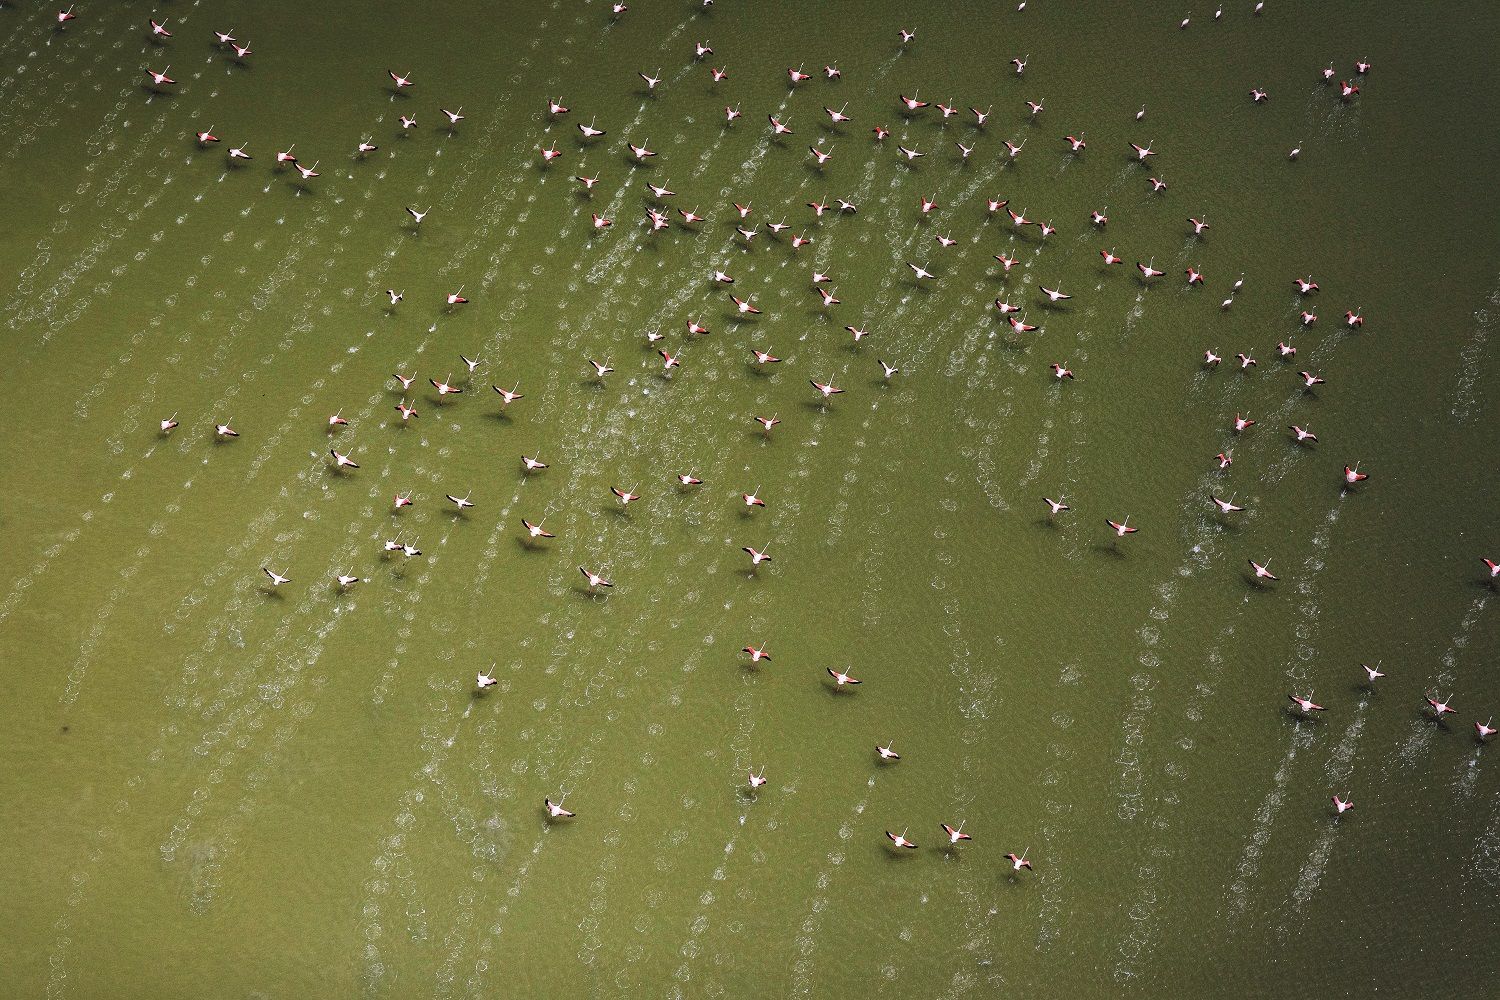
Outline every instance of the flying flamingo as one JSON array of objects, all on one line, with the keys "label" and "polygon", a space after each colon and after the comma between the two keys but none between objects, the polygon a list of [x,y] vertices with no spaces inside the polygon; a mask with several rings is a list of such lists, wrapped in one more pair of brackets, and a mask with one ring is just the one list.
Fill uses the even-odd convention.
[{"label": "flying flamingo", "polygon": [[847,685],[857,685],[863,682],[844,672],[843,672],[831,667],[826,668],[829,675],[835,679],[837,688],[842,688]]},{"label": "flying flamingo", "polygon": [[962,832],[963,823],[960,823],[958,827],[953,827],[946,823],[939,824],[949,839],[950,846],[956,845],[962,841],[972,840],[971,836]]}]

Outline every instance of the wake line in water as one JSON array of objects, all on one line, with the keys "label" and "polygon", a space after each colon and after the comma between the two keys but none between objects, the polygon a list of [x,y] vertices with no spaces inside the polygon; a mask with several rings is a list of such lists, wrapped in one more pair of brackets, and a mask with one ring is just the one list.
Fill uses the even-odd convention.
[{"label": "wake line in water", "polygon": [[1500,309],[1500,276],[1496,276],[1496,284],[1492,286],[1483,303],[1473,314],[1474,326],[1472,334],[1459,353],[1459,370],[1453,381],[1449,413],[1460,426],[1473,425],[1479,400],[1479,382],[1486,369],[1485,350],[1497,321],[1496,316]]},{"label": "wake line in water", "polygon": [[[1317,820],[1322,830],[1299,872],[1288,901],[1290,906],[1276,932],[1279,939],[1286,941],[1292,932],[1294,923],[1300,927],[1302,922],[1302,909],[1317,891],[1320,886],[1330,858],[1335,838],[1338,834],[1337,821],[1321,815]],[[1360,736],[1363,730],[1369,698],[1362,698],[1357,704],[1354,718],[1331,753],[1327,768],[1328,786],[1335,789],[1345,789],[1354,771],[1355,754]]]}]

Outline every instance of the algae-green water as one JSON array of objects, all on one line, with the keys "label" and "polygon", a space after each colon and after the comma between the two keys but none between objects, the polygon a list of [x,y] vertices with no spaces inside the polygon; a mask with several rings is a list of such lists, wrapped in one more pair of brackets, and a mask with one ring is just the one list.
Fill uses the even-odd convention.
[{"label": "algae-green water", "polygon": [[[1486,69],[1500,17],[1490,4],[1233,3],[1223,10],[1106,3],[962,4],[675,2],[357,4],[79,2],[65,25],[45,3],[0,6],[0,316],[5,362],[0,580],[0,994],[18,997],[1258,997],[1477,996],[1493,988],[1500,829],[1496,761],[1473,727],[1499,710],[1497,599],[1481,557],[1497,559],[1497,91]],[[986,212],[992,198],[1056,233]],[[1301,720],[1287,695],[1311,697],[1327,709]],[[1028,333],[1010,327],[994,299],[1019,305]],[[950,851],[940,822],[973,835]],[[544,798],[577,813],[549,823]],[[1427,696],[1457,709],[1435,723]],[[614,583],[590,591],[580,565]],[[838,691],[830,667],[864,682]]]}]

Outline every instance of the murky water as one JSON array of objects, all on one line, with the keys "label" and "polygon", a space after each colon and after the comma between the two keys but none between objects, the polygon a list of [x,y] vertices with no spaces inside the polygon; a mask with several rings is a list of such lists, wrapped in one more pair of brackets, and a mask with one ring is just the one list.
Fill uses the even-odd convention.
[{"label": "murky water", "polygon": [[[1046,2],[904,10],[884,4],[630,3],[409,6],[338,16],[277,2],[85,5],[60,33],[52,9],[0,9],[1,306],[9,379],[0,640],[4,691],[0,966],[13,996],[482,996],[579,991],[595,996],[1413,996],[1486,987],[1500,971],[1491,924],[1500,874],[1500,777],[1472,727],[1499,709],[1497,597],[1479,557],[1500,558],[1494,505],[1496,434],[1495,89],[1484,69],[1500,13],[1477,2],[1398,11],[1347,3],[1185,12]],[[985,214],[990,197],[1058,228],[1050,237]],[[648,232],[649,181],[672,189],[668,230]],[[710,275],[719,268],[763,313],[741,317]],[[1347,105],[1319,77],[1329,60],[1362,91]],[[1287,693],[1313,694],[1328,710],[1309,722],[1287,714]],[[1040,329],[1014,334],[991,302],[999,295]],[[253,52],[240,64],[209,33],[231,29]],[[1441,727],[1423,710],[1429,693],[1459,708]],[[805,203],[841,198],[859,210],[815,217]],[[549,826],[540,803],[550,795],[578,816]],[[830,273],[835,307],[811,293],[811,272]],[[1116,542],[1103,520],[1128,517],[1139,533]],[[289,144],[314,179],[274,164]],[[1356,463],[1370,480],[1342,491],[1341,469]],[[975,838],[945,852],[943,821]],[[616,584],[589,594],[580,564]],[[178,80],[153,93],[143,65]],[[829,666],[865,682],[836,692]],[[523,517],[558,536],[531,544]],[[742,545],[773,555],[752,573]],[[1250,558],[1281,578],[1255,586]],[[846,390],[824,404],[809,379]],[[898,93],[935,104],[907,116]],[[394,96],[387,69],[417,81]],[[1210,493],[1247,508],[1221,517]],[[1073,506],[1049,520],[1042,495]],[[505,408],[490,384],[525,394]],[[627,141],[659,153],[640,167]]]}]

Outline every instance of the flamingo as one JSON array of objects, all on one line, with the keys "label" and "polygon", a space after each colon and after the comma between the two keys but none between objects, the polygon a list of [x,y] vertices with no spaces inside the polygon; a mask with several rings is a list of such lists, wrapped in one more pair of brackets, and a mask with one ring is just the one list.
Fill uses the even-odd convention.
[{"label": "flamingo", "polygon": [[1435,720],[1441,720],[1442,716],[1446,714],[1455,713],[1456,709],[1452,708],[1450,703],[1451,697],[1439,700],[1427,695],[1425,700],[1434,713]]},{"label": "flamingo", "polygon": [[750,546],[743,546],[741,550],[750,555],[752,562],[752,568],[757,567],[763,562],[768,562],[772,561],[767,549],[756,549]]},{"label": "flamingo", "polygon": [[1302,696],[1295,694],[1289,694],[1288,697],[1297,707],[1297,711],[1303,716],[1307,716],[1313,712],[1326,711],[1325,707],[1312,701],[1310,692],[1308,696]]},{"label": "flamingo", "polygon": [[1243,507],[1235,504],[1232,500],[1224,500],[1215,495],[1211,494],[1210,499],[1222,514],[1244,511]]},{"label": "flamingo", "polygon": [[577,567],[582,575],[584,575],[588,582],[588,587],[592,590],[599,587],[612,588],[613,584],[601,575],[594,573],[582,566]]},{"label": "flamingo", "polygon": [[962,832],[963,823],[960,823],[958,827],[954,827],[946,823],[940,823],[941,827],[949,839],[949,845],[953,846],[963,841],[973,840],[970,835]]},{"label": "flamingo", "polygon": [[904,829],[900,835],[885,831],[885,835],[897,848],[912,849],[916,849],[919,845],[907,839],[905,835],[908,830]]}]

